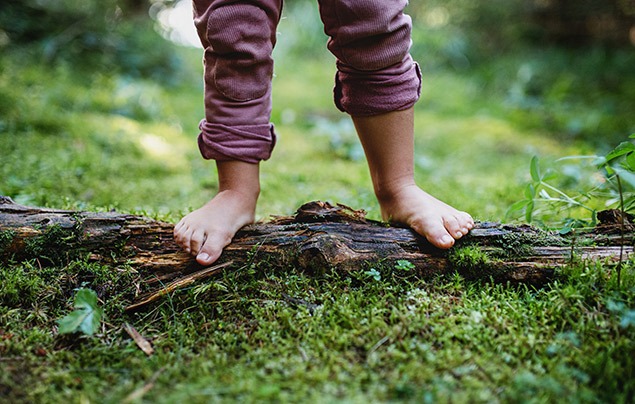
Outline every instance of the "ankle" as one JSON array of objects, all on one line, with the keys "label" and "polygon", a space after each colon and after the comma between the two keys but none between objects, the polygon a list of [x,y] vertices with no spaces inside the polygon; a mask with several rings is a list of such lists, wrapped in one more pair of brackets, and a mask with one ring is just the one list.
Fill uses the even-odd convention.
[{"label": "ankle", "polygon": [[243,206],[252,206],[255,208],[260,192],[260,188],[234,187],[226,187],[219,190],[216,196],[226,200],[229,199],[233,200],[235,204]]},{"label": "ankle", "polygon": [[259,168],[259,164],[252,164],[239,161],[217,161],[218,176],[219,182],[219,187],[218,194],[226,194],[229,196],[236,197],[248,203],[255,203],[260,193]]},{"label": "ankle", "polygon": [[374,189],[375,195],[380,205],[389,205],[402,198],[403,194],[408,190],[413,188],[418,188],[413,179],[402,179],[393,181],[374,184]]}]

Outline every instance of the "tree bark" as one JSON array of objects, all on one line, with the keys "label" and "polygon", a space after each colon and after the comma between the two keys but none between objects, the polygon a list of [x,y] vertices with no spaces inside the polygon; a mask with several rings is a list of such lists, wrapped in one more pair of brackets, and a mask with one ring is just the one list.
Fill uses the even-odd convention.
[{"label": "tree bark", "polygon": [[409,268],[422,278],[458,272],[466,278],[542,285],[554,277],[554,270],[576,260],[604,260],[615,263],[633,252],[633,233],[630,226],[625,234],[616,233],[614,225],[606,224],[597,231],[566,237],[525,225],[513,226],[496,223],[480,223],[451,250],[438,250],[411,229],[391,226],[364,218],[366,213],[341,205],[333,205],[322,202],[311,202],[300,207],[294,216],[275,218],[268,222],[249,225],[238,232],[217,263],[218,269],[200,267],[190,255],[181,251],[172,238],[173,224],[157,221],[144,217],[113,212],[82,212],[28,207],[16,204],[8,198],[0,196],[0,261],[6,264],[10,260],[37,259],[41,265],[62,265],[72,259],[83,257],[118,266],[129,265],[141,274],[149,288],[159,289],[141,298],[138,302],[151,301],[160,295],[216,273],[224,267],[242,268],[260,260],[282,268],[294,267],[304,271],[319,272],[330,270],[349,272],[381,265],[401,270]]}]

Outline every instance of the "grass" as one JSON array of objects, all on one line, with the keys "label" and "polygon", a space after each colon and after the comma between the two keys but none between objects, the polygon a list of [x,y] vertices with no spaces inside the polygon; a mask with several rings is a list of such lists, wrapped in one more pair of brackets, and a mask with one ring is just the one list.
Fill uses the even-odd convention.
[{"label": "grass", "polygon": [[[273,269],[264,262],[226,271],[216,278],[176,293],[145,311],[127,315],[122,309],[133,298],[138,275],[125,267],[113,268],[78,257],[56,260],[54,266],[41,266],[42,261],[2,262],[0,275],[0,400],[12,402],[219,402],[370,402],[558,402],[631,402],[635,394],[635,274],[632,261],[625,262],[621,287],[616,285],[614,268],[604,263],[579,262],[560,271],[556,281],[541,290],[467,281],[458,276],[423,281],[412,276],[406,267],[389,268],[373,263],[360,273],[309,275],[293,268]],[[25,49],[0,55],[0,193],[25,204],[63,208],[133,212],[172,221],[206,201],[217,187],[212,164],[199,158],[194,139],[203,109],[199,50],[174,49],[183,62],[176,81],[166,84],[101,72],[81,73],[72,65],[41,66]],[[570,51],[530,50],[505,57],[462,71],[424,65],[424,94],[416,109],[417,179],[428,191],[484,220],[502,220],[509,205],[522,198],[532,155],[547,161],[569,155],[595,153],[615,146],[597,140],[631,124],[624,138],[634,129],[626,98],[635,81],[625,77],[623,86],[602,93],[594,81],[585,88],[581,66],[562,74],[544,67],[584,58]],[[331,103],[333,60],[324,52],[301,58],[283,36],[294,29],[291,21],[284,19],[277,58],[273,117],[281,139],[272,159],[262,165],[262,192],[258,215],[288,214],[305,202],[319,198],[369,210],[370,217],[379,218],[367,170],[350,122]],[[92,337],[58,334],[56,321],[72,309],[73,290],[85,286],[96,291],[106,315],[100,331]],[[121,328],[128,322],[153,343],[155,353],[147,358]],[[486,265],[490,258],[473,251],[459,251],[454,259],[468,267]],[[620,56],[604,63],[600,54],[592,56],[607,77],[621,69]],[[562,186],[574,190],[587,180],[569,178]],[[516,77],[525,65],[531,66],[531,79]],[[600,97],[613,108],[596,108],[594,100]]]},{"label": "grass", "polygon": [[[339,275],[309,276],[290,270],[280,274],[265,267],[227,272],[211,283],[182,292],[148,312],[123,316],[120,311],[121,297],[103,292],[107,319],[102,332],[95,337],[62,337],[51,332],[51,321],[68,310],[69,300],[56,296],[65,280],[57,269],[42,272],[27,263],[12,268],[39,279],[25,282],[26,276],[8,276],[4,270],[2,318],[3,322],[2,366],[7,370],[0,377],[0,385],[10,399],[46,402],[66,399],[117,402],[142,388],[151,378],[157,380],[143,398],[151,402],[263,400],[316,401],[408,400],[423,401],[558,401],[564,394],[582,402],[599,401],[628,402],[635,390],[633,379],[634,324],[623,325],[627,307],[634,307],[632,271],[623,290],[616,289],[604,266],[594,265],[563,271],[563,280],[542,291],[466,282],[459,277],[424,282],[384,270],[380,280]],[[119,328],[124,320],[131,323],[153,342],[156,353],[148,359]],[[76,266],[64,270],[98,278],[107,268]],[[124,289],[126,277],[120,274],[110,281],[119,283],[112,290]],[[308,304],[292,303],[284,296],[292,296]],[[27,390],[12,386],[36,386]]]}]

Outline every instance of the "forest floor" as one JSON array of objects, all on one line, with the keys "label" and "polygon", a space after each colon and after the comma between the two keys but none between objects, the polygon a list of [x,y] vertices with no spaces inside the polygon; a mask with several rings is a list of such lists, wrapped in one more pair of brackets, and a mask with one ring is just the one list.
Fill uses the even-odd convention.
[{"label": "forest floor", "polygon": [[[402,270],[374,263],[354,274],[308,274],[292,268],[274,269],[266,261],[226,270],[213,279],[175,293],[146,310],[132,314],[123,311],[134,288],[134,275],[127,266],[113,268],[81,258],[56,267],[41,267],[38,260],[0,262],[0,401],[19,402],[206,402],[215,401],[370,402],[403,400],[421,402],[598,402],[631,402],[635,393],[635,271],[630,257],[626,258],[618,286],[615,267],[602,262],[577,262],[559,271],[555,280],[543,289],[468,281],[457,275],[424,281]],[[72,65],[24,65],[25,54],[4,55],[0,74],[0,192],[21,204],[98,211],[114,209],[173,222],[211,197],[217,187],[213,163],[201,160],[196,147],[197,124],[203,113],[199,50],[179,49],[184,64],[172,84],[105,73],[79,74]],[[510,206],[523,198],[532,176],[528,166],[533,155],[554,172],[553,183],[566,192],[592,189],[604,178],[588,160],[563,157],[605,153],[627,138],[634,124],[624,100],[635,93],[635,80],[625,80],[611,93],[612,71],[619,79],[621,64],[616,56],[604,71],[606,94],[586,81],[585,71],[604,60],[599,51],[591,55],[554,49],[534,49],[464,71],[424,68],[423,96],[416,108],[416,178],[427,191],[485,221],[525,221],[522,211],[507,215]],[[272,118],[280,138],[272,159],[262,164],[262,189],[258,218],[289,214],[306,201],[325,200],[367,210],[370,218],[380,219],[365,163],[350,120],[332,106],[333,59],[321,52],[309,58],[283,54],[277,59]],[[98,301],[106,314],[98,332],[91,336],[58,334],[57,320],[72,310],[73,297],[61,291],[109,284],[109,299]],[[547,205],[537,206],[532,219],[559,228],[568,217],[591,221],[586,209]],[[127,322],[151,342],[155,352],[148,357],[122,328]],[[603,208],[605,200],[587,199],[589,209]],[[546,66],[579,66],[556,74]]]}]

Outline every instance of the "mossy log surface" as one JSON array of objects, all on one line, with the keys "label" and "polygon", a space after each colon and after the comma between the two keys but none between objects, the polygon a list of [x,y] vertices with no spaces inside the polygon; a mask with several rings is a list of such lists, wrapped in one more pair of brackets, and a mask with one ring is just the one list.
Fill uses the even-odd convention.
[{"label": "mossy log surface", "polygon": [[[294,216],[273,218],[270,222],[248,225],[239,232],[218,261],[222,268],[241,268],[257,261],[284,268],[293,267],[310,272],[330,270],[354,271],[378,264],[393,266],[403,259],[412,263],[417,274],[423,278],[458,272],[466,278],[541,285],[552,279],[555,269],[576,259],[618,261],[621,254],[624,259],[633,252],[633,233],[628,225],[626,235],[617,228],[619,224],[605,223],[593,232],[576,235],[575,239],[544,231],[525,225],[514,226],[495,223],[480,223],[451,250],[438,250],[411,229],[391,226],[364,218],[366,213],[341,205],[333,205],[323,202],[309,202],[298,209]],[[126,265],[138,271],[148,285],[156,284],[155,289],[161,289],[166,282],[185,285],[217,272],[199,266],[191,256],[181,251],[172,238],[173,224],[153,220],[145,217],[114,212],[82,212],[22,206],[5,197],[0,197],[0,260],[5,263],[11,260],[37,259],[41,265],[52,264],[61,265],[70,259],[84,257],[118,266]]]}]

